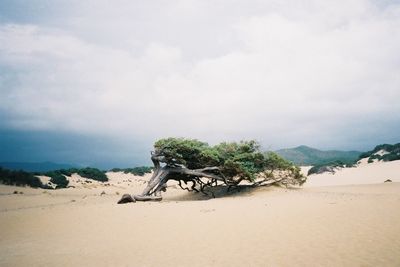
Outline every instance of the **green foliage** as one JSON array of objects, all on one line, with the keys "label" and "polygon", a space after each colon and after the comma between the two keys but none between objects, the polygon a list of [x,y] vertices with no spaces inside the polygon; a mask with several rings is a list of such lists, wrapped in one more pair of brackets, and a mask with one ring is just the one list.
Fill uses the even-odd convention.
[{"label": "green foliage", "polygon": [[265,152],[266,161],[266,165],[267,169],[274,170],[279,170],[291,168],[293,166],[295,166],[292,163],[284,159],[284,158],[273,152],[267,152],[266,154]]},{"label": "green foliage", "polygon": [[[366,158],[368,158],[368,163],[372,163],[374,159],[385,161],[389,161],[400,160],[400,143],[398,143],[393,145],[389,144],[383,144],[376,146],[373,150],[363,153],[359,156],[359,159]],[[383,155],[375,154],[378,152],[382,150],[383,150],[389,153]]]},{"label": "green foliage", "polygon": [[[384,144],[376,146],[373,150],[360,154],[358,160],[337,160],[329,162],[324,162],[317,164],[309,170],[308,175],[321,172],[323,169],[339,167],[353,167],[357,161],[364,158],[368,158],[368,163],[374,162],[374,160],[391,161],[396,160],[400,160],[400,143],[393,145],[388,144]],[[382,150],[389,152],[383,155],[376,154]]]},{"label": "green foliage", "polygon": [[308,172],[308,175],[319,173],[323,170],[328,170],[328,169],[340,167],[341,168],[348,167],[352,167],[355,165],[355,161],[347,161],[338,160],[334,161],[321,164],[316,165],[311,168]]},{"label": "green foliage", "polygon": [[38,177],[34,176],[34,174],[20,170],[17,171],[13,170],[4,169],[0,167],[0,182],[7,185],[26,186],[30,186],[35,188],[39,188],[43,187],[43,185]]},{"label": "green foliage", "polygon": [[72,168],[68,169],[64,169],[46,172],[44,173],[40,173],[40,175],[44,175],[50,177],[50,182],[56,184],[56,189],[62,188],[66,188],[68,186],[69,182],[66,176],[70,176],[75,173],[76,173],[82,177],[99,181],[103,182],[108,181],[108,179],[106,175],[101,171],[95,168],[87,168],[79,169],[75,168]]},{"label": "green foliage", "polygon": [[87,168],[79,169],[76,173],[82,177],[95,180],[102,182],[104,182],[108,181],[108,178],[105,173],[96,168],[92,168],[88,167]]},{"label": "green foliage", "polygon": [[264,170],[265,166],[265,156],[261,153],[259,144],[256,141],[252,140],[250,141],[232,142],[228,143],[224,142],[212,148],[217,152],[215,154],[219,156],[219,163],[221,163],[222,171],[223,174],[229,177],[238,176],[247,180],[253,181],[256,174]]},{"label": "green foliage", "polygon": [[92,168],[86,167],[88,168],[76,169],[78,168],[63,169],[44,173],[44,175],[52,177],[57,177],[58,181],[62,182],[61,186],[64,185],[67,186],[67,184],[65,185],[65,181],[63,184],[61,176],[65,177],[66,176],[70,176],[75,173],[76,173],[82,177],[99,181],[103,182],[108,181],[108,179],[104,172],[96,168]]},{"label": "green foliage", "polygon": [[386,154],[381,157],[382,160],[385,161],[389,161],[400,160],[400,153],[396,154],[392,153],[390,154]]},{"label": "green foliage", "polygon": [[134,175],[141,176],[145,175],[147,173],[151,173],[152,169],[153,169],[152,167],[144,166],[139,166],[141,167],[127,168],[122,169],[120,168],[114,168],[109,171],[114,172],[119,172],[130,173]]},{"label": "green foliage", "polygon": [[218,164],[218,158],[215,154],[214,151],[210,151],[211,149],[208,144],[194,139],[174,138],[169,138],[163,139],[157,141],[154,145],[156,152],[161,154],[165,158],[165,162],[169,165],[173,166],[178,165],[184,165],[189,168],[192,169],[202,168],[204,166],[210,166]]},{"label": "green foliage", "polygon": [[53,182],[51,183],[56,184],[56,189],[62,188],[66,188],[68,186],[69,182],[68,180],[60,171],[56,170],[57,171],[50,171],[43,174],[44,175],[50,177],[50,182]]},{"label": "green foliage", "polygon": [[[31,173],[23,171],[13,171],[5,169],[0,167],[0,182],[9,185],[25,186],[26,185],[37,188],[38,187],[47,189],[51,188],[47,185],[43,185],[38,177],[34,175],[42,175],[50,177],[50,182],[56,185],[56,189],[62,188],[66,188],[68,186],[69,182],[66,176],[71,176],[74,172],[85,178],[91,179],[103,182],[108,181],[108,179],[105,173],[95,168],[88,168],[78,169],[74,168],[57,170],[45,172],[37,172]],[[145,167],[135,170],[138,172],[144,172],[149,167]]]},{"label": "green foliage", "polygon": [[228,179],[238,178],[250,181],[254,181],[257,175],[267,169],[283,170],[283,169],[291,171],[293,175],[301,176],[300,171],[296,166],[280,157],[274,153],[263,154],[260,150],[260,145],[255,140],[236,142],[224,142],[214,146],[211,146],[206,143],[194,139],[176,138],[167,138],[159,140],[155,143],[155,155],[162,157],[162,162],[169,166],[174,167],[182,165],[190,169],[199,169],[207,167],[218,167],[222,175]]},{"label": "green foliage", "polygon": [[265,169],[270,171],[270,175],[273,175],[273,171],[285,171],[287,175],[293,179],[300,185],[302,185],[305,181],[306,183],[306,177],[304,177],[301,173],[301,169],[297,166],[277,154],[273,152],[268,152],[264,154],[266,160]]}]

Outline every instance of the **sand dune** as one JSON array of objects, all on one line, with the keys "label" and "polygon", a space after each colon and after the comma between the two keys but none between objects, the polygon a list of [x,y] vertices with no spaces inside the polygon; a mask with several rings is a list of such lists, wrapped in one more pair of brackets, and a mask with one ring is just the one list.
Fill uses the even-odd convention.
[{"label": "sand dune", "polygon": [[[322,186],[322,180],[326,182],[324,175],[311,177],[307,188],[287,189],[272,187],[249,189],[212,199],[178,189],[171,182],[162,202],[144,203],[116,204],[122,193],[137,193],[142,191],[146,177],[137,177],[127,174],[116,173],[111,175],[107,186],[95,183],[88,184],[75,176],[76,188],[49,190],[0,186],[0,266],[204,266],[400,266],[400,231],[398,226],[400,222],[400,183],[383,183],[381,178],[377,179],[378,184],[334,186]],[[363,174],[380,167],[379,174],[392,168],[399,170],[398,165],[376,164],[369,167],[360,166],[350,174],[343,170],[334,175],[329,175],[330,179],[338,179],[337,184],[345,180],[350,183],[361,183]],[[15,190],[24,194],[12,194]]]},{"label": "sand dune", "polygon": [[357,167],[350,168],[346,168],[338,169],[335,174],[329,173],[318,174],[310,175],[307,180],[305,187],[326,186],[342,185],[361,184],[372,184],[381,183],[389,179],[395,182],[400,182],[400,160],[388,162],[379,162],[367,163],[366,160],[368,159],[363,159],[365,160],[360,161]]}]

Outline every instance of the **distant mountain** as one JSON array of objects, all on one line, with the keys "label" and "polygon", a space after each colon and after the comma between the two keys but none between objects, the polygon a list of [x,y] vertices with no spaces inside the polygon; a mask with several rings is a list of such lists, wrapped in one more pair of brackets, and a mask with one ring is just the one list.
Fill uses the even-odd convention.
[{"label": "distant mountain", "polygon": [[344,151],[332,150],[324,151],[302,145],[304,146],[294,147],[296,148],[283,149],[275,151],[278,155],[298,165],[318,165],[334,161],[339,161],[348,162],[357,160],[362,152],[356,151]]},{"label": "distant mountain", "polygon": [[13,170],[22,170],[30,172],[43,172],[62,169],[67,169],[76,167],[76,166],[68,164],[62,164],[51,162],[0,162],[0,167],[1,167]]}]

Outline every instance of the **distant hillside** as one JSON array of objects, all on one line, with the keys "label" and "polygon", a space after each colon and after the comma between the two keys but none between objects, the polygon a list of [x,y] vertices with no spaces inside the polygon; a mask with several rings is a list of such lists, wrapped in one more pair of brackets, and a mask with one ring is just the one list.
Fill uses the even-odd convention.
[{"label": "distant hillside", "polygon": [[363,153],[359,156],[359,159],[366,158],[368,158],[368,162],[370,163],[374,161],[376,159],[380,161],[389,161],[400,160],[400,143],[398,143],[393,145],[389,144],[383,144],[376,146],[373,150]]},{"label": "distant hillside", "polygon": [[0,167],[6,168],[12,170],[22,170],[30,172],[44,172],[62,169],[68,169],[77,167],[69,164],[62,164],[51,162],[0,162]]},{"label": "distant hillside", "polygon": [[276,153],[286,159],[298,165],[318,165],[326,163],[335,161],[350,162],[357,160],[362,152],[356,151],[342,151],[332,150],[324,151],[313,148],[306,146],[300,146],[294,148],[277,150]]}]

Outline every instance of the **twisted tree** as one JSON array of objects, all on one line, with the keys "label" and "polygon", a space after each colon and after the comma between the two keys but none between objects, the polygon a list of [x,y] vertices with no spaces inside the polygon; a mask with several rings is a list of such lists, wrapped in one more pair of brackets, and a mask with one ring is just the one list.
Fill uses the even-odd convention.
[{"label": "twisted tree", "polygon": [[201,192],[208,195],[207,188],[219,185],[225,185],[229,189],[233,187],[238,187],[242,183],[246,183],[246,186],[259,186],[276,184],[288,186],[293,185],[301,185],[305,182],[306,178],[300,173],[300,169],[272,152],[266,153],[261,153],[259,144],[256,141],[226,142],[211,146],[206,143],[194,139],[176,138],[159,139],[154,145],[154,150],[151,154],[151,159],[154,165],[154,172],[146,187],[141,195],[136,195],[132,198],[139,201],[158,200],[162,200],[161,191],[166,191],[166,183],[170,180],[176,180],[181,188],[190,191]]}]

